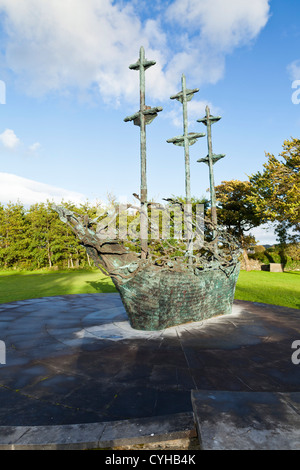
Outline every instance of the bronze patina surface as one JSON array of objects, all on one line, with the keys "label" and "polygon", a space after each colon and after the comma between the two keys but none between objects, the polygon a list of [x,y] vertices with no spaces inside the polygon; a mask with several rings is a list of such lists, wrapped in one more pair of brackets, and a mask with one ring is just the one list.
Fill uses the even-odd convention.
[{"label": "bronze patina surface", "polygon": [[193,256],[192,265],[189,261],[190,253],[186,250],[174,256],[170,247],[162,256],[155,256],[150,250],[151,244],[149,244],[147,258],[143,259],[140,253],[131,251],[120,241],[109,239],[103,240],[98,238],[97,234],[83,218],[62,207],[53,206],[58,213],[61,219],[71,227],[87,250],[89,255],[100,269],[110,276],[120,294],[125,308],[128,314],[130,323],[133,328],[144,330],[157,330],[193,321],[198,321],[218,315],[230,313],[240,266],[238,260],[239,249],[237,244],[233,245],[233,241],[219,229],[218,234],[218,240],[222,241],[223,249],[216,252],[214,241],[204,242],[197,256]]},{"label": "bronze patina surface", "polygon": [[131,121],[140,128],[140,162],[141,176],[140,195],[133,194],[140,201],[139,214],[139,231],[137,240],[131,240],[129,245],[111,233],[105,238],[95,226],[95,220],[91,220],[86,216],[82,217],[62,207],[54,206],[62,221],[70,226],[98,267],[111,278],[120,294],[132,327],[141,330],[158,330],[173,326],[230,313],[240,266],[239,262],[240,248],[236,240],[217,225],[217,220],[213,170],[214,163],[224,156],[212,154],[211,124],[218,121],[220,117],[212,117],[206,106],[206,116],[199,121],[207,126],[208,155],[205,159],[197,160],[207,163],[209,168],[211,203],[211,219],[205,221],[202,226],[193,214],[191,201],[190,164],[189,146],[195,143],[205,133],[188,133],[187,104],[199,89],[187,89],[185,74],[181,78],[182,90],[169,98],[179,100],[183,108],[183,135],[167,140],[169,142],[184,147],[186,203],[169,199],[181,212],[185,226],[184,238],[179,240],[162,239],[153,241],[151,237],[152,223],[149,213],[154,205],[165,211],[161,204],[149,203],[147,191],[146,136],[146,125],[152,121],[163,108],[159,107],[152,108],[145,105],[145,71],[156,63],[145,59],[145,48],[141,47],[138,61],[128,68],[139,71],[140,93],[140,110],[133,115],[125,118],[125,122]]}]

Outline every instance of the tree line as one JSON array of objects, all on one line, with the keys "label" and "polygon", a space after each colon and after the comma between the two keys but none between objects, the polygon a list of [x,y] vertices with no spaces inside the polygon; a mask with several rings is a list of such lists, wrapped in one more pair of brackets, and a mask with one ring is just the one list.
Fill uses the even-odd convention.
[{"label": "tree line", "polygon": [[244,250],[244,260],[247,268],[248,261],[247,249],[257,243],[255,239],[251,234],[251,229],[272,221],[277,236],[278,248],[281,259],[285,259],[285,253],[289,244],[289,252],[293,259],[298,260],[298,249],[300,238],[300,139],[292,138],[283,142],[283,150],[277,157],[270,153],[266,153],[266,161],[263,165],[263,169],[249,176],[247,181],[223,181],[216,189],[216,195],[218,202],[218,222],[226,226],[229,231],[239,239]]},{"label": "tree line", "polygon": [[[33,205],[26,209],[21,202],[14,203],[10,203],[5,206],[0,204],[0,267],[5,269],[15,267],[23,269],[39,269],[45,267],[59,266],[65,268],[93,265],[87,254],[85,249],[81,246],[71,229],[59,219],[58,214],[52,209],[50,200],[45,203],[38,203]],[[92,217],[96,209],[87,203],[83,204],[78,207],[71,203],[66,204],[69,209],[81,214],[88,214]]]},{"label": "tree line", "polygon": [[218,203],[218,214],[219,220],[237,235],[241,237],[253,228],[265,223],[273,222],[279,243],[284,244],[288,242],[298,242],[300,237],[300,139],[293,138],[290,140],[286,140],[283,145],[283,150],[278,157],[266,152],[266,162],[263,166],[263,170],[249,176],[247,181],[225,181],[216,188]]},{"label": "tree line", "polygon": [[[216,188],[218,223],[226,227],[228,231],[238,238],[244,250],[244,257],[247,265],[247,249],[257,243],[256,239],[250,234],[252,229],[268,222],[274,223],[279,245],[284,250],[288,244],[293,244],[298,249],[300,238],[300,139],[292,138],[283,142],[283,150],[277,158],[272,154],[266,154],[266,161],[261,171],[249,176],[247,181],[232,180],[222,182]],[[15,267],[26,269],[36,269],[55,266],[66,267],[93,266],[92,262],[71,229],[60,220],[57,213],[51,208],[51,202],[33,204],[29,209],[25,209],[22,203],[10,203],[5,206],[0,204],[0,268],[5,269]],[[79,214],[87,215],[93,220],[98,212],[98,207],[87,203],[76,206],[70,202],[63,204],[69,209]],[[210,215],[208,200],[193,198],[194,203],[204,204],[206,216]],[[173,196],[173,199],[184,200]]]}]

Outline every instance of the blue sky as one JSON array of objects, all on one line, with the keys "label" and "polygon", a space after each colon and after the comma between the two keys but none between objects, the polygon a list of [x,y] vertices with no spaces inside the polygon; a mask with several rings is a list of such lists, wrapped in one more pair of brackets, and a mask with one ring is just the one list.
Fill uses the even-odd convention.
[{"label": "blue sky", "polygon": [[[5,96],[0,92],[0,203],[18,200],[26,204],[47,200],[106,201],[109,193],[124,201],[133,202],[132,193],[139,192],[140,178],[139,155],[139,128],[122,120],[139,110],[138,73],[128,69],[129,65],[137,61],[140,45],[144,46],[147,59],[156,60],[157,64],[146,71],[146,105],[162,106],[163,110],[147,129],[148,197],[156,200],[173,195],[184,195],[184,150],[165,141],[182,133],[182,109],[180,103],[169,98],[181,89],[181,74],[185,74],[188,88],[200,88],[188,106],[189,131],[205,132],[205,127],[196,120],[203,117],[206,104],[210,106],[213,114],[221,115],[222,119],[213,126],[213,151],[227,155],[215,165],[215,183],[233,179],[246,180],[247,176],[260,170],[266,160],[265,152],[279,154],[284,140],[299,136],[300,128],[300,60],[300,2],[296,0],[153,0],[46,0],[0,0],[0,78],[6,89]],[[207,142],[205,137],[190,147],[192,195],[206,197],[209,183],[207,166],[196,162],[207,154]],[[262,243],[274,242],[272,232],[255,231]]]}]

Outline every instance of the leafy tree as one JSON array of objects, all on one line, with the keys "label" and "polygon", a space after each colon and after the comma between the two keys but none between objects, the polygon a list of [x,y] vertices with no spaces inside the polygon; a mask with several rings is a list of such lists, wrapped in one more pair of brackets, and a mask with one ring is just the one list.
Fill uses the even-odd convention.
[{"label": "leafy tree", "polygon": [[30,224],[29,232],[30,236],[30,251],[35,267],[53,266],[53,264],[63,264],[67,263],[68,267],[74,267],[74,263],[78,266],[81,259],[84,258],[85,251],[80,245],[79,241],[69,227],[60,220],[57,213],[51,208],[51,204],[48,200],[47,203],[40,203],[32,205],[27,215],[28,220]]},{"label": "leafy tree", "polygon": [[292,138],[293,139],[284,141],[283,150],[277,159],[273,154],[265,153],[268,160],[263,166],[264,168],[262,172],[251,175],[249,179],[252,186],[252,193],[249,199],[256,206],[257,210],[265,216],[268,220],[277,222],[276,231],[280,242],[285,245],[289,237],[288,230],[290,229],[295,230],[294,241],[300,237],[300,168],[300,139]]},{"label": "leafy tree", "polygon": [[65,228],[60,222],[55,212],[51,210],[50,204],[48,201],[47,204],[43,203],[38,203],[31,206],[27,215],[27,218],[30,223],[29,234],[30,232],[30,250],[34,266],[39,268],[47,266],[52,267],[54,263],[58,261],[62,258],[65,251],[62,241],[64,240],[68,247],[68,239],[64,236]]},{"label": "leafy tree", "polygon": [[300,261],[300,243],[292,243],[287,246],[286,252],[287,256],[290,256],[293,260]]},{"label": "leafy tree", "polygon": [[9,203],[6,207],[0,206],[0,264],[6,268],[11,267],[17,264],[24,266],[28,263],[29,249],[28,223],[26,219],[25,212],[23,205],[19,203]]},{"label": "leafy tree", "polygon": [[31,206],[27,215],[27,218],[30,224],[29,232],[30,236],[30,251],[35,267],[40,268],[48,265],[50,268],[52,265],[52,255],[50,243],[51,243],[51,223],[52,222],[51,218],[44,203],[38,204],[38,203]]},{"label": "leafy tree", "polygon": [[224,181],[219,185],[215,187],[217,203],[217,212],[218,224],[223,225],[227,228],[227,230],[239,240],[243,249],[243,257],[245,262],[246,270],[250,270],[247,250],[252,244],[256,243],[255,237],[248,232],[255,227],[261,225],[264,221],[261,215],[257,212],[255,204],[248,199],[252,193],[251,183],[248,181],[230,180],[232,181]]},{"label": "leafy tree", "polygon": [[[62,224],[65,234],[68,238],[69,245],[68,250],[69,253],[68,258],[68,267],[73,267],[74,265],[73,260],[78,267],[80,261],[84,262],[87,261],[90,268],[93,264],[93,263],[86,250],[82,245],[74,233],[67,225],[63,223],[59,220],[59,223]],[[81,203],[78,207],[69,201],[61,204],[67,208],[80,216],[85,217],[89,220],[89,224],[92,220],[97,221],[99,216],[100,211],[100,205],[91,205],[87,200],[85,203]],[[90,225],[95,231],[97,227],[97,222],[95,222]],[[66,247],[66,243],[64,241],[61,246]],[[111,204],[115,204],[114,200]],[[104,208],[102,212],[105,212]]]}]

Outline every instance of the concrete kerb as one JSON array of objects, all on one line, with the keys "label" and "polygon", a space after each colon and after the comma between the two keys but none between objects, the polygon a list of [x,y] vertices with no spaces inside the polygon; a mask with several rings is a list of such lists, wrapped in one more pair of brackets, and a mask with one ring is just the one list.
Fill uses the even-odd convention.
[{"label": "concrete kerb", "polygon": [[205,391],[193,390],[191,396],[194,412],[179,413],[171,415],[106,422],[66,425],[32,426],[0,426],[0,450],[80,450],[133,448],[141,444],[141,449],[151,444],[153,449],[168,449],[168,443],[176,441],[176,450],[181,450],[180,443],[185,442],[184,450],[189,448],[185,443],[198,438],[197,450],[300,450],[300,393],[245,392],[219,391]]},{"label": "concrete kerb", "polygon": [[197,437],[196,429],[193,412],[185,412],[172,415],[160,416],[149,418],[136,419],[117,421],[82,424],[43,426],[0,426],[0,450],[76,450],[99,449],[111,449],[117,447],[153,443],[160,443],[180,439],[188,439]]}]

